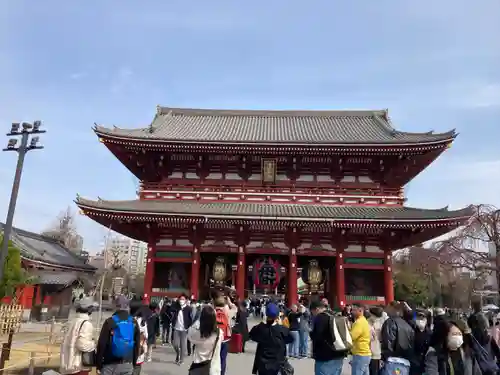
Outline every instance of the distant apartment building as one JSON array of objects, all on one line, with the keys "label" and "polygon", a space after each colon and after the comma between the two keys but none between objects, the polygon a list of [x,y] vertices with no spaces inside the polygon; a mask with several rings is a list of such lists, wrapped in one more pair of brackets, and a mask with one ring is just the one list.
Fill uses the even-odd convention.
[{"label": "distant apartment building", "polygon": [[102,270],[106,268],[105,257],[104,253],[98,253],[95,255],[91,255],[90,254],[88,263],[93,266],[97,268],[98,270]]},{"label": "distant apartment building", "polygon": [[147,249],[147,244],[137,240],[122,236],[117,235],[109,238],[103,250],[104,256],[104,263],[106,268],[119,267],[124,267],[131,276],[144,273],[145,265],[145,260]]}]

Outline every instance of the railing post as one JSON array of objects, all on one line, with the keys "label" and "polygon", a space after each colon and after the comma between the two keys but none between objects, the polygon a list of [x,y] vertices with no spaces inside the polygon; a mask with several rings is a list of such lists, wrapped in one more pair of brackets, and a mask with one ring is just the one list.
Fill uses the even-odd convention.
[{"label": "railing post", "polygon": [[7,345],[7,350],[5,356],[6,356],[5,359],[6,361],[10,359],[10,355],[12,346],[14,331],[14,329],[12,328],[9,333]]},{"label": "railing post", "polygon": [[3,375],[4,373],[5,364],[6,360],[7,352],[9,351],[8,347],[8,343],[3,343],[2,346],[0,357],[0,375]]},{"label": "railing post", "polygon": [[52,344],[54,343],[54,339],[55,325],[56,323],[55,316],[53,316],[50,328],[49,343]]},{"label": "railing post", "polygon": [[36,352],[31,352],[30,355],[29,369],[28,374],[30,375],[34,375],[35,369],[35,360]]}]

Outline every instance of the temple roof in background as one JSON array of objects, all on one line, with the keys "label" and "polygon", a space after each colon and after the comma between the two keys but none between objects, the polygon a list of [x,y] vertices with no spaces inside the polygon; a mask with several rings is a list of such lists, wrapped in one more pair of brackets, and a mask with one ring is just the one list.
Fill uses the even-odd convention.
[{"label": "temple roof in background", "polygon": [[[78,255],[73,253],[64,247],[60,242],[55,239],[17,228],[13,228],[10,241],[20,250],[22,258],[29,260],[42,262],[50,265],[66,267],[88,271],[94,271],[95,267],[86,264]],[[0,222],[0,231],[3,231],[4,224]]]}]

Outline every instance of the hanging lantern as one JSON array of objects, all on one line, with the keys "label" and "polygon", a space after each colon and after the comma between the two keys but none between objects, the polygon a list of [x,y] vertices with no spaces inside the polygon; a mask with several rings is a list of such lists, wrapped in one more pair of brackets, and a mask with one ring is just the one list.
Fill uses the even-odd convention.
[{"label": "hanging lantern", "polygon": [[226,281],[227,276],[226,267],[225,261],[223,257],[217,257],[213,267],[212,275],[213,277],[214,283],[219,286],[224,286]]},{"label": "hanging lantern", "polygon": [[307,282],[310,288],[311,293],[312,292],[317,292],[322,281],[323,275],[323,273],[316,259],[309,260],[309,264],[307,268]]},{"label": "hanging lantern", "polygon": [[280,264],[276,261],[271,258],[265,258],[265,259],[256,261],[253,268],[254,272],[253,273],[254,283],[256,287],[263,289],[275,289],[279,285],[280,279]]}]

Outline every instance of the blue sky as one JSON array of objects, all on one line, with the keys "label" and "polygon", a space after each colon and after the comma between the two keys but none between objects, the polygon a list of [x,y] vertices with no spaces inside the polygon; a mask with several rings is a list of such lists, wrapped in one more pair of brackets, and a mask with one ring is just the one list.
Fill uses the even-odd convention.
[{"label": "blue sky", "polygon": [[[5,0],[0,3],[0,125],[7,131],[12,121],[43,120],[48,133],[41,138],[46,150],[34,152],[27,157],[15,220],[16,226],[35,231],[45,230],[72,201],[77,193],[90,198],[122,199],[135,198],[135,184],[130,174],[96,138],[91,129],[94,122],[125,127],[145,126],[153,117],[156,105],[218,108],[315,109],[388,108],[396,128],[408,131],[444,131],[455,128],[461,133],[453,147],[408,186],[409,206],[459,208],[473,202],[499,204],[500,162],[499,136],[500,102],[500,4],[497,0],[347,1],[218,1],[144,1],[120,0],[75,2],[65,1]],[[0,153],[0,218],[5,218],[16,159],[14,153]],[[77,222],[89,250],[96,250],[106,232],[103,228],[80,216]]]}]

